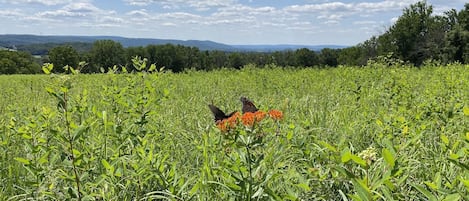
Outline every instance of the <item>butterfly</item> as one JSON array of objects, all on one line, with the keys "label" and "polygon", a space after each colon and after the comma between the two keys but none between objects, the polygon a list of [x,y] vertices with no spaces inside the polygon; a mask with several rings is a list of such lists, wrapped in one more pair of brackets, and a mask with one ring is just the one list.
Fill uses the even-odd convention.
[{"label": "butterfly", "polygon": [[242,108],[242,112],[244,113],[248,112],[252,112],[253,113],[258,111],[258,110],[251,100],[250,100],[245,97],[241,97],[240,100],[241,101],[243,105]]},{"label": "butterfly", "polygon": [[232,116],[237,112],[235,111],[234,111],[228,114],[228,115],[226,114],[221,110],[217,107],[212,104],[209,104],[208,106],[212,112],[213,113],[215,122],[217,123]]}]

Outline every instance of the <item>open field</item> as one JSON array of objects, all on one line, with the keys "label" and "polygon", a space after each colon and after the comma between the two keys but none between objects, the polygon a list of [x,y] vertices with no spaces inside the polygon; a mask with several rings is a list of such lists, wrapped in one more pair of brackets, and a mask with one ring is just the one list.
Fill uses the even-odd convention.
[{"label": "open field", "polygon": [[[439,200],[469,200],[469,66],[456,64],[442,67],[429,65],[419,68],[400,66],[384,67],[377,63],[364,67],[344,67],[325,69],[297,69],[268,66],[261,68],[248,66],[241,70],[220,70],[211,72],[110,74],[76,75],[24,75],[0,76],[1,95],[0,102],[0,200],[164,200]],[[240,122],[228,132],[222,132],[215,125],[207,104],[212,102],[226,112],[241,110],[240,96],[248,96],[263,112],[275,109],[283,112],[283,118],[279,120],[267,117],[250,128]]]}]

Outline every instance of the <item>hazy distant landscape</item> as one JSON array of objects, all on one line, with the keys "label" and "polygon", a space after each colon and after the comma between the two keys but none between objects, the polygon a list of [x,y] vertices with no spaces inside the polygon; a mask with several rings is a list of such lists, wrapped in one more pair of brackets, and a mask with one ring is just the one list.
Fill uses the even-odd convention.
[{"label": "hazy distant landscape", "polygon": [[120,43],[125,47],[132,47],[152,45],[162,45],[166,44],[181,45],[191,47],[196,47],[202,50],[214,50],[234,52],[239,51],[245,51],[266,52],[290,50],[296,50],[302,48],[307,48],[315,51],[319,51],[324,48],[343,48],[348,46],[338,45],[291,45],[287,44],[271,45],[230,45],[211,41],[191,40],[156,39],[146,38],[128,38],[116,36],[58,36],[24,35],[4,34],[0,36],[0,46],[3,47],[9,48],[21,46],[28,46],[40,44],[56,44],[58,45],[66,43],[89,43],[90,45],[97,40],[112,40]]}]

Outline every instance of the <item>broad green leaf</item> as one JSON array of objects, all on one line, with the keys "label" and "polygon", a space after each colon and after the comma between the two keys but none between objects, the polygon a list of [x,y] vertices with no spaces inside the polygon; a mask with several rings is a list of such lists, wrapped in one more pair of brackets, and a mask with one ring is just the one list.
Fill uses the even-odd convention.
[{"label": "broad green leaf", "polygon": [[367,165],[367,162],[365,160],[358,156],[354,154],[351,154],[351,157],[352,161],[353,161],[358,164],[364,167],[368,166]]},{"label": "broad green leaf", "polygon": [[332,145],[331,145],[328,143],[324,141],[319,141],[319,144],[326,148],[330,151],[335,152],[337,152],[337,149]]},{"label": "broad green leaf", "polygon": [[342,153],[341,157],[341,161],[342,163],[346,163],[352,159],[352,155],[350,151],[345,151],[347,152]]},{"label": "broad green leaf", "polygon": [[16,157],[13,159],[25,165],[30,165],[30,161],[28,159],[19,157]]},{"label": "broad green leaf", "polygon": [[427,182],[429,181],[425,182],[424,182],[427,186],[434,190],[437,190],[438,188],[436,184],[432,182]]},{"label": "broad green leaf", "polygon": [[311,190],[311,189],[307,183],[301,183],[296,185],[302,189],[307,192]]},{"label": "broad green leaf", "polygon": [[365,181],[367,179],[362,180],[358,179],[353,179],[352,182],[354,185],[354,187],[358,194],[361,200],[372,200],[372,197],[371,192],[369,188],[366,184]]},{"label": "broad green leaf", "polygon": [[102,165],[106,168],[105,169],[111,173],[114,173],[114,167],[108,163],[105,159],[102,159],[101,161]]},{"label": "broad green leaf", "polygon": [[286,135],[287,139],[287,140],[291,140],[293,137],[294,136],[293,131],[289,131],[288,133],[287,131],[287,137]]},{"label": "broad green leaf", "polygon": [[404,125],[402,129],[402,134],[408,134],[409,132],[409,127],[406,125]]},{"label": "broad green leaf", "polygon": [[458,154],[452,153],[449,155],[449,158],[454,160],[458,160],[460,157]]},{"label": "broad green leaf", "polygon": [[418,185],[411,185],[415,188],[424,195],[425,195],[426,198],[430,201],[436,201],[438,200],[432,193],[425,189],[425,187]]},{"label": "broad green leaf", "polygon": [[76,157],[77,157],[81,156],[81,152],[79,150],[75,149],[72,150],[72,151],[75,156]]},{"label": "broad green leaf", "polygon": [[47,63],[42,66],[42,71],[47,75],[51,74],[51,72],[53,68],[53,64],[49,63]]},{"label": "broad green leaf", "polygon": [[469,116],[469,106],[464,106],[463,111],[463,112],[465,116]]},{"label": "broad green leaf", "polygon": [[152,72],[156,70],[156,65],[155,64],[151,64],[149,70],[147,71]]},{"label": "broad green leaf", "polygon": [[378,126],[383,126],[383,122],[381,120],[377,119],[376,118],[376,122]]},{"label": "broad green leaf", "polygon": [[464,184],[467,189],[469,189],[469,180],[466,180],[462,178],[460,178],[460,181]]},{"label": "broad green leaf", "polygon": [[47,152],[45,153],[39,158],[38,163],[42,165],[43,164],[47,163],[49,160],[49,156],[50,152]]},{"label": "broad green leaf", "polygon": [[448,145],[449,144],[449,140],[447,136],[445,134],[441,134],[440,137],[440,138],[445,145]]},{"label": "broad green leaf", "polygon": [[456,193],[452,194],[450,194],[445,197],[442,201],[457,201],[461,200],[461,198],[460,194]]},{"label": "broad green leaf", "polygon": [[395,164],[395,158],[391,152],[386,148],[383,148],[382,153],[384,159],[388,165],[392,168],[394,168]]}]

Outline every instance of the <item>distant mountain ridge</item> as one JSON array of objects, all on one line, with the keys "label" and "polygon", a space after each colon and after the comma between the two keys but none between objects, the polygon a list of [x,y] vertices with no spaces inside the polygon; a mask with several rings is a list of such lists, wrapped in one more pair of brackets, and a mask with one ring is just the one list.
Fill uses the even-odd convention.
[{"label": "distant mountain ridge", "polygon": [[75,42],[88,43],[92,43],[98,40],[112,40],[121,43],[124,47],[145,46],[152,44],[157,45],[170,44],[187,46],[200,48],[198,49],[203,50],[238,51],[246,51],[267,52],[289,50],[295,50],[301,48],[307,48],[313,50],[318,51],[324,48],[332,48],[334,49],[347,47],[346,46],[336,45],[318,45],[314,46],[306,45],[236,45],[230,45],[204,40],[185,40],[163,39],[141,38],[130,38],[115,36],[77,36],[31,35],[2,34],[4,35],[0,35],[0,47],[7,47],[9,48],[21,45],[26,45],[50,43],[70,43]]}]

